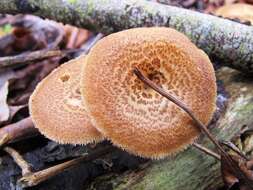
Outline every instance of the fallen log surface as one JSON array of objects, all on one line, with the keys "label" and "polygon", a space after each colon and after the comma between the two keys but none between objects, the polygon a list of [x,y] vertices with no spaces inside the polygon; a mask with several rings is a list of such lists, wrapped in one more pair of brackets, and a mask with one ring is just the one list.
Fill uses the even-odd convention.
[{"label": "fallen log surface", "polygon": [[[159,161],[152,161],[147,164],[142,165],[138,170],[131,171],[121,174],[109,174],[99,177],[91,184],[90,189],[97,187],[112,187],[112,189],[132,189],[134,190],[143,189],[147,190],[152,189],[157,189],[176,190],[180,189],[189,190],[195,189],[202,190],[211,190],[223,186],[220,170],[220,163],[212,157],[210,157],[199,151],[192,146],[183,152],[175,156]],[[217,76],[219,80],[222,80],[225,86],[225,90],[228,94],[227,109],[220,115],[219,119],[210,126],[211,132],[220,140],[230,140],[236,137],[244,130],[253,128],[253,98],[253,86],[252,81],[236,71],[228,68],[224,68],[217,72]],[[197,142],[212,149],[213,147],[208,139],[202,136]],[[224,97],[218,96],[218,99]]]},{"label": "fallen log surface", "polygon": [[129,28],[148,26],[165,26],[174,28],[185,34],[200,48],[224,65],[227,65],[247,73],[253,73],[253,27],[220,18],[214,16],[196,12],[180,8],[169,6],[143,0],[102,0],[49,0],[0,0],[0,13],[16,14],[19,13],[28,13],[55,20],[71,24],[107,34]]}]

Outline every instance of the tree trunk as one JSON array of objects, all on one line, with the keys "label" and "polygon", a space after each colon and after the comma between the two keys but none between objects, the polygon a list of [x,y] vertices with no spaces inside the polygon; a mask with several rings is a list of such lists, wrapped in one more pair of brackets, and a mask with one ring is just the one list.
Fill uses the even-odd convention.
[{"label": "tree trunk", "polygon": [[184,9],[141,0],[80,0],[0,0],[0,13],[7,13],[11,14],[22,13],[29,13],[78,26],[105,33],[110,33],[128,28],[148,26],[164,26],[171,27],[187,35],[198,47],[202,49],[213,58],[221,61],[219,62],[248,73],[253,73],[253,27],[241,24],[213,16]]},{"label": "tree trunk", "polygon": [[[102,189],[105,187],[110,187],[113,189],[128,189],[137,190],[141,189],[150,190],[156,189],[163,190],[177,190],[181,189],[188,190],[212,190],[222,186],[222,180],[220,172],[220,163],[213,158],[206,155],[193,147],[191,147],[177,155],[160,161],[151,161],[147,164],[140,166],[140,169],[133,171],[129,171],[123,174],[108,174],[98,178],[91,184],[90,189],[95,187],[97,190]],[[253,127],[253,83],[236,71],[226,68],[222,68],[217,74],[218,79],[224,81],[225,89],[229,96],[226,109],[220,116],[217,122],[214,122],[210,127],[212,133],[220,140],[230,140],[239,135],[241,131],[247,128],[252,129]],[[207,138],[202,136],[198,141],[202,145],[213,148],[210,142]],[[219,94],[218,99],[224,99]]]}]

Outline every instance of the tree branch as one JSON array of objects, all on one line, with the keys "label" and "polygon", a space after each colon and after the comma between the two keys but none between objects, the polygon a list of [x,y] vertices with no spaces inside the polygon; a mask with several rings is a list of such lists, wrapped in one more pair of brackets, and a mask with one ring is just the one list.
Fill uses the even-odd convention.
[{"label": "tree branch", "polygon": [[29,116],[28,118],[23,119],[15,123],[13,123],[1,128],[0,131],[0,147],[11,142],[14,142],[21,139],[38,134],[38,130],[34,127],[32,120]]},{"label": "tree branch", "polygon": [[40,0],[0,0],[0,12],[9,14],[28,13],[75,25],[81,27],[108,34],[113,32],[129,28],[147,26],[165,26],[174,28],[188,36],[198,47],[202,49],[212,57],[224,64],[248,73],[253,73],[253,27],[241,24],[213,16],[184,9],[160,4],[143,0],[106,0],[102,1],[98,0]]}]

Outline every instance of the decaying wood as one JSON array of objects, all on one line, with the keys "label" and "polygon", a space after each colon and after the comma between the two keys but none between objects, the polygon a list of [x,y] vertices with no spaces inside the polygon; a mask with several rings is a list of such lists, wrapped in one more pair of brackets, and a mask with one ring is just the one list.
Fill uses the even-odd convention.
[{"label": "decaying wood", "polygon": [[[123,174],[107,175],[98,178],[92,183],[90,188],[102,186],[112,186],[112,189],[166,189],[173,190],[182,189],[186,190],[199,189],[197,190],[215,189],[223,184],[220,172],[220,162],[209,156],[204,154],[193,147],[191,147],[183,152],[175,156],[159,161],[152,161],[147,167],[140,167],[140,169],[135,171],[129,171]],[[211,132],[220,140],[230,140],[238,135],[243,130],[253,128],[253,120],[252,116],[253,112],[253,85],[251,80],[244,77],[238,72],[234,70],[226,68],[224,68],[217,72],[218,79],[224,81],[225,88],[229,95],[226,111],[220,116],[219,120],[210,126]],[[210,148],[214,148],[206,137],[202,136],[199,140],[198,143]]]},{"label": "decaying wood", "polygon": [[25,175],[19,180],[19,184],[22,188],[35,186],[36,185],[42,182],[47,180],[52,177],[62,172],[68,168],[81,163],[84,162],[91,161],[103,156],[104,155],[109,153],[114,150],[114,147],[110,146],[108,146],[97,150],[91,153],[78,158],[73,159],[57,165],[51,167],[37,172],[31,172],[26,175]]},{"label": "decaying wood", "polygon": [[220,18],[210,15],[199,13],[193,11],[160,4],[143,0],[102,0],[104,1],[96,0],[26,0],[19,1],[13,0],[0,0],[0,12],[12,14],[21,13],[28,13],[71,24],[107,34],[129,28],[147,26],[165,26],[174,28],[188,36],[196,45],[221,63],[238,69],[248,73],[253,73],[253,27]]}]

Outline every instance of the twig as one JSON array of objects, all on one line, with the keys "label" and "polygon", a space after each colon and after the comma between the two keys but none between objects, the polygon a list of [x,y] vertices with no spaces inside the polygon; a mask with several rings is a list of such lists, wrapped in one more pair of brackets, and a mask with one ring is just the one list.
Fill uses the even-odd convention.
[{"label": "twig", "polygon": [[233,151],[243,158],[247,161],[249,161],[249,159],[235,146],[232,142],[226,141],[221,141],[220,144],[225,146]]},{"label": "twig", "polygon": [[167,92],[162,88],[157,85],[146,77],[136,68],[134,68],[133,72],[142,82],[150,87],[158,93],[174,103],[186,112],[192,119],[195,123],[199,130],[203,131],[216,147],[220,152],[224,159],[231,168],[231,169],[238,178],[243,179],[244,179],[246,183],[249,187],[253,188],[253,184],[241,170],[237,163],[232,159],[230,155],[227,154],[223,148],[215,138],[209,131],[205,125],[198,119],[190,108],[180,100],[175,97]]},{"label": "twig", "polygon": [[193,143],[192,145],[199,150],[211,156],[220,161],[221,160],[221,156],[217,154],[209,149],[197,143]]},{"label": "twig", "polygon": [[83,45],[85,46],[82,46],[82,49],[84,54],[88,54],[88,53],[93,46],[102,38],[105,36],[101,33],[99,33],[94,37],[90,39],[92,40],[90,40]]},{"label": "twig", "polygon": [[0,60],[0,70],[8,68],[12,68],[18,66],[45,59],[58,56],[64,56],[69,53],[78,52],[82,52],[85,54],[87,54],[92,46],[94,46],[95,43],[103,37],[103,34],[99,33],[89,42],[85,44],[85,46],[80,49],[59,50],[54,50],[46,49],[30,52],[21,54],[14,56],[1,57]]},{"label": "twig", "polygon": [[0,140],[0,147],[1,147],[6,144],[9,140],[10,138],[8,133],[7,133],[3,135],[2,136]]},{"label": "twig", "polygon": [[27,53],[25,53],[14,56],[1,57],[0,60],[0,69],[5,69],[10,67],[14,67],[21,64],[27,64],[30,62],[31,62],[48,58],[57,56],[61,56],[65,54],[66,53],[60,50],[53,50],[43,49],[45,50],[40,50]]},{"label": "twig", "polygon": [[32,171],[31,165],[25,161],[21,155],[14,149],[10,147],[5,147],[4,150],[6,152],[10,155],[20,168],[21,168],[22,172],[22,176],[24,176],[29,175]]},{"label": "twig", "polygon": [[8,143],[17,141],[18,140],[29,137],[29,136],[33,136],[38,134],[38,130],[34,127],[32,120],[29,116],[28,118],[26,118],[17,122],[17,123],[10,124],[2,128],[0,128],[0,147]]},{"label": "twig", "polygon": [[58,174],[62,172],[66,169],[75,165],[82,162],[87,162],[97,158],[106,154],[110,152],[115,149],[113,146],[108,146],[97,150],[91,153],[75,159],[65,162],[38,172],[31,173],[27,175],[22,177],[18,182],[19,184],[22,188],[35,186],[36,185]]}]

